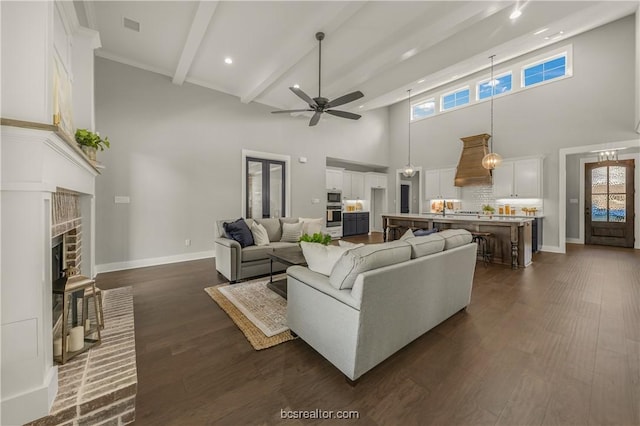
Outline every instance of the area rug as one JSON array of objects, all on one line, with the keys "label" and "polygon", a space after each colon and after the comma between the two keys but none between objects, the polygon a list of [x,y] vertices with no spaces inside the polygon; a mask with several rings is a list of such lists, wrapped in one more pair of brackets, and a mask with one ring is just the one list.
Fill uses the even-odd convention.
[{"label": "area rug", "polygon": [[[257,350],[265,349],[294,339],[286,324],[286,300],[271,290],[267,288],[268,277],[236,284],[225,284],[209,287],[204,289],[209,295],[229,316],[243,333],[252,346]],[[273,279],[285,278],[283,274]]]}]

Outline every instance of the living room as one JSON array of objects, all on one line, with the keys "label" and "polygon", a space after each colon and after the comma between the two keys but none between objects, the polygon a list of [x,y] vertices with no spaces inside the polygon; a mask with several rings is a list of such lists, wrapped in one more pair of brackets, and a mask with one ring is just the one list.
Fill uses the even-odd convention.
[{"label": "living room", "polygon": [[[39,351],[32,364],[7,350],[33,328],[13,328],[12,324],[50,323],[50,302],[44,294],[42,265],[50,265],[46,254],[36,254],[37,262],[24,261],[45,242],[16,235],[42,222],[42,208],[32,200],[18,209],[26,191],[50,193],[61,187],[83,193],[83,272],[105,290],[132,285],[135,314],[137,370],[136,423],[200,424],[279,423],[281,410],[358,410],[361,422],[390,424],[403,421],[418,423],[638,423],[639,354],[637,250],[586,245],[584,165],[604,151],[615,151],[618,158],[639,161],[640,47],[637,2],[530,2],[524,4],[521,17],[509,19],[518,2],[414,2],[390,5],[386,2],[308,2],[292,5],[267,2],[31,2],[25,11],[19,3],[3,2],[2,207],[3,416],[13,412],[22,424],[43,416],[53,402],[39,395],[28,411],[11,404],[36,389],[53,389],[51,349]],[[513,270],[503,265],[477,263],[469,316],[451,318],[366,374],[354,388],[347,387],[339,371],[301,339],[257,352],[202,289],[227,281],[215,270],[216,221],[246,217],[246,157],[282,158],[287,167],[284,217],[326,217],[326,168],[338,160],[358,170],[387,170],[386,213],[400,213],[399,175],[409,161],[418,168],[422,186],[426,171],[457,167],[462,149],[461,137],[493,133],[492,149],[505,159],[542,158],[542,245],[530,268]],[[95,184],[71,185],[68,175],[55,182],[31,178],[49,168],[28,157],[10,157],[16,121],[52,125],[52,84],[34,85],[51,77],[56,15],[69,14],[66,32],[87,37],[82,73],[73,65],[73,89],[84,83],[88,95],[73,107],[72,133],[80,126],[109,137],[111,148],[98,152],[98,167],[79,165]],[[495,55],[495,76],[513,73],[513,91],[492,99],[473,99],[466,105],[410,121],[413,106],[489,79],[490,55]],[[364,99],[339,107],[363,117],[352,121],[324,113],[316,126],[308,126],[311,114],[271,114],[275,110],[301,108],[306,104],[288,88],[295,84],[314,97],[321,77],[323,97],[334,98],[361,89]],[[553,56],[567,51],[567,75],[533,87],[519,85],[521,67]],[[473,186],[462,188],[461,210],[477,210],[486,198]],[[564,313],[588,308],[602,313],[602,323],[590,316],[588,328]],[[569,365],[574,347],[559,338],[568,335],[590,354]],[[39,21],[47,48],[19,25]],[[8,370],[38,370],[26,384]],[[53,338],[35,330],[37,346],[51,348]],[[317,31],[326,31],[319,77]],[[27,158],[34,170],[23,176],[13,165]],[[382,234],[374,231],[353,241],[382,242]],[[571,407],[577,417],[564,417],[569,410],[552,403],[549,395]],[[139,33],[121,26],[124,17],[139,23]],[[429,214],[430,203],[423,199],[412,213]],[[635,249],[640,248],[640,223],[634,219]],[[545,369],[563,372],[560,383],[552,381]],[[508,325],[522,320],[539,322],[535,325]],[[28,190],[33,181],[51,184]],[[272,33],[260,34],[259,28],[278,28]],[[573,407],[565,394],[577,393]],[[430,396],[440,402],[438,408],[427,403]],[[609,293],[601,283],[614,281]],[[421,373],[400,366],[406,362]],[[209,72],[218,80],[204,80]]]}]

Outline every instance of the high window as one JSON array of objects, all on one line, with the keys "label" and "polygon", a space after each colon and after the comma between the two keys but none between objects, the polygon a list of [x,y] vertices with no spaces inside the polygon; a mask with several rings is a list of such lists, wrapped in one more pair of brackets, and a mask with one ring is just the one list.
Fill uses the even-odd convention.
[{"label": "high window", "polygon": [[567,58],[566,53],[559,56],[546,59],[543,61],[523,67],[522,87],[528,87],[546,81],[565,76],[567,73]]},{"label": "high window", "polygon": [[441,99],[441,110],[443,111],[459,106],[469,103],[469,95],[470,91],[468,87],[465,87],[449,93],[443,95]]},{"label": "high window", "polygon": [[411,106],[411,120],[421,119],[435,114],[435,110],[436,108],[435,104],[435,100],[436,99],[432,98],[427,100],[421,101]]},{"label": "high window", "polygon": [[489,80],[482,81],[478,83],[477,88],[477,99],[480,100],[491,97],[492,89],[493,85],[495,89],[494,95],[499,95],[508,92],[512,90],[512,72],[500,76],[494,77],[493,82]]}]

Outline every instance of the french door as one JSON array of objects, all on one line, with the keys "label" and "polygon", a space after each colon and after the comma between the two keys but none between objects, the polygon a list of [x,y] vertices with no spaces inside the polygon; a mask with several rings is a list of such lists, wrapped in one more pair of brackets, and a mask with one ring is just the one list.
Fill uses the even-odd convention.
[{"label": "french door", "polygon": [[280,217],[285,215],[285,162],[274,160],[246,157],[246,175],[245,179],[246,191],[246,218],[259,218]]},{"label": "french door", "polygon": [[621,160],[585,164],[585,243],[625,247],[634,247],[634,223],[635,219],[634,204],[634,160]]}]

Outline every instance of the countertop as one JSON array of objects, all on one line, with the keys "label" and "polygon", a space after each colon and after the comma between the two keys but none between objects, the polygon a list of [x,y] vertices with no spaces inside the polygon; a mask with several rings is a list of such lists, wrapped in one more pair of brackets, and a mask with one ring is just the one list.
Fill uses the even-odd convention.
[{"label": "countertop", "polygon": [[386,217],[401,219],[434,221],[440,223],[482,223],[503,226],[517,225],[520,226],[528,222],[532,222],[537,216],[519,216],[473,215],[447,214],[445,217],[440,214],[400,214],[384,214],[381,216]]}]

